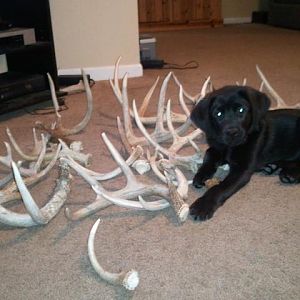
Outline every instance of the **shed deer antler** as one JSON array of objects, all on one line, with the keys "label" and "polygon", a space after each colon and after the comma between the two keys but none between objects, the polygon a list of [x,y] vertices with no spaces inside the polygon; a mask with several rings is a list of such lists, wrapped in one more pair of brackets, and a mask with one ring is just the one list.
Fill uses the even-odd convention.
[{"label": "shed deer antler", "polygon": [[[120,135],[124,145],[126,146],[127,152],[130,147],[137,145],[148,145],[149,142],[143,137],[138,137],[134,134],[132,126],[131,119],[134,115],[134,114],[129,107],[127,91],[127,74],[125,74],[122,85],[122,92],[116,93],[122,99],[122,103],[123,115],[124,127],[119,117],[117,117],[117,123]],[[157,110],[157,116],[151,118],[150,122],[150,116],[147,122],[144,117],[140,117],[141,122],[144,124],[155,124],[155,128],[151,135],[152,139],[158,142],[168,141],[171,137],[171,135],[164,127],[164,123],[167,119],[165,111],[165,101],[166,91],[167,85],[171,75],[171,72],[164,80],[160,91],[159,100]],[[177,134],[182,134],[186,132],[190,127],[192,123],[187,116],[187,111],[186,105],[184,105],[182,98],[180,102],[185,111],[185,115],[180,115],[182,125],[176,129]],[[178,119],[173,112],[170,112],[172,121],[178,121]]]},{"label": "shed deer antler", "polygon": [[3,207],[4,206],[0,205],[0,222],[10,226],[21,227],[29,227],[39,225],[47,224],[50,220],[54,218],[64,203],[70,191],[70,184],[71,178],[69,173],[69,169],[68,165],[61,161],[59,167],[59,178],[56,185],[53,195],[48,203],[43,207],[39,209],[36,204],[26,187],[23,181],[16,165],[13,161],[12,166],[16,182],[21,195],[28,212],[28,214],[24,214],[16,213]]},{"label": "shed deer antler", "polygon": [[99,210],[107,207],[112,204],[112,203],[103,197],[103,194],[110,196],[113,198],[130,199],[136,198],[140,195],[157,195],[166,198],[169,196],[168,189],[167,187],[159,184],[154,185],[148,184],[143,183],[137,179],[130,168],[126,163],[120,154],[112,144],[104,133],[102,133],[102,137],[105,143],[114,159],[122,170],[127,180],[127,184],[123,189],[116,191],[108,191],[103,188],[98,181],[83,170],[81,166],[74,161],[67,159],[66,160],[70,166],[72,168],[88,182],[96,193],[97,197],[95,201],[86,207],[81,209],[74,213],[72,213],[66,208],[66,215],[69,219],[76,220],[83,218],[94,213]]},{"label": "shed deer antler", "polygon": [[36,127],[40,129],[44,130],[49,133],[52,137],[57,138],[61,138],[67,136],[76,134],[83,130],[87,125],[91,117],[93,109],[93,99],[88,79],[83,69],[82,72],[83,80],[87,101],[87,110],[85,115],[83,119],[76,125],[72,128],[69,129],[64,127],[62,124],[61,116],[58,111],[58,103],[55,90],[54,84],[52,78],[48,73],[48,77],[52,98],[52,99],[56,114],[56,120],[51,126],[47,126],[40,122],[36,122]]},{"label": "shed deer antler", "polygon": [[[27,186],[30,186],[38,182],[44,178],[49,173],[56,163],[57,160],[61,149],[61,145],[58,145],[56,152],[52,159],[49,163],[44,169],[37,173],[25,178],[23,181]],[[16,182],[12,182],[0,191],[0,204],[8,202],[14,200],[21,199],[22,197],[20,193],[18,192],[18,188]]]},{"label": "shed deer antler", "polygon": [[[153,147],[158,150],[167,157],[168,157],[170,161],[176,165],[182,166],[194,172],[196,172],[199,166],[202,161],[202,154],[199,149],[192,141],[193,139],[201,134],[201,130],[199,129],[194,130],[193,132],[184,137],[180,137],[175,131],[171,121],[169,112],[167,115],[168,120],[167,124],[169,128],[171,135],[172,133],[173,142],[169,149],[165,149],[154,140],[152,138],[149,134],[140,120],[138,113],[136,108],[135,101],[133,101],[133,109],[136,123],[138,127],[144,136]],[[182,156],[176,153],[188,143],[189,143],[194,147],[196,147],[196,154],[189,156]],[[168,107],[168,113],[170,110],[170,101]]]},{"label": "shed deer antler", "polygon": [[119,285],[124,287],[129,290],[134,290],[138,286],[139,282],[139,276],[137,271],[133,269],[127,272],[112,273],[106,270],[102,267],[98,261],[95,253],[94,244],[95,236],[100,222],[99,218],[92,227],[88,239],[88,255],[92,266],[99,276],[104,280],[112,284]]},{"label": "shed deer antler", "polygon": [[[103,132],[102,137],[112,156],[122,170],[127,180],[126,186],[120,190],[116,191],[110,191],[106,190],[100,185],[98,181],[82,169],[82,167],[75,162],[69,159],[65,159],[71,167],[88,182],[96,193],[97,197],[95,201],[86,207],[81,209],[74,213],[72,213],[66,208],[66,216],[74,221],[85,217],[114,203],[125,207],[141,209],[146,209],[150,206],[150,210],[162,209],[169,206],[168,200],[163,200],[171,197],[167,186],[159,184],[146,184],[138,180],[130,168],[116,149]],[[127,199],[133,199],[139,196],[149,196],[152,195],[156,195],[164,198],[164,199],[150,202],[145,205],[143,203],[135,201],[130,201]]]}]

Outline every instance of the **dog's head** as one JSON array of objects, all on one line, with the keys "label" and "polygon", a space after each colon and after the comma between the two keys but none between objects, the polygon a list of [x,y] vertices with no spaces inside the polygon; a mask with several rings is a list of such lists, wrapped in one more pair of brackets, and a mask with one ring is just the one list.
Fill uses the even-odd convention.
[{"label": "dog's head", "polygon": [[260,126],[261,120],[265,115],[270,105],[270,100],[266,95],[250,87],[232,86],[227,86],[214,91],[209,94],[196,105],[192,111],[190,117],[194,124],[205,132],[208,139],[212,139],[222,144],[229,146],[237,146],[244,143],[247,139],[248,134],[259,130]]}]

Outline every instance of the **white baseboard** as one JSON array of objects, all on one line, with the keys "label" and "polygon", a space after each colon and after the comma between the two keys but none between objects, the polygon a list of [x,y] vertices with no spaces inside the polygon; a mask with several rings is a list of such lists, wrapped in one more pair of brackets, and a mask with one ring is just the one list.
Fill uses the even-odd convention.
[{"label": "white baseboard", "polygon": [[[112,79],[113,78],[115,66],[113,64],[112,66],[98,67],[91,67],[83,68],[86,73],[90,75],[92,79],[96,81]],[[141,64],[135,64],[133,65],[120,65],[119,68],[119,78],[121,78],[126,74],[124,73],[128,73],[128,77],[139,77],[143,75],[143,69]],[[81,69],[79,68],[72,68],[68,69],[59,69],[58,71],[58,75],[76,75],[81,74]]]},{"label": "white baseboard", "polygon": [[250,17],[239,17],[237,18],[224,18],[223,21],[224,24],[239,24],[250,23],[252,22],[252,18]]},{"label": "white baseboard", "polygon": [[6,55],[4,54],[2,55],[0,55],[0,74],[3,73],[7,72],[8,71],[7,64]]}]

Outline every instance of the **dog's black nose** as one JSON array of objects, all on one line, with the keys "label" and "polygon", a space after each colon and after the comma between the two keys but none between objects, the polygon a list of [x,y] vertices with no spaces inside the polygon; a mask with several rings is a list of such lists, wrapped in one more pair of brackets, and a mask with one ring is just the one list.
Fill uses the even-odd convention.
[{"label": "dog's black nose", "polygon": [[225,134],[228,136],[233,137],[237,136],[239,132],[239,129],[235,127],[229,127],[231,128],[227,128],[225,131]]}]

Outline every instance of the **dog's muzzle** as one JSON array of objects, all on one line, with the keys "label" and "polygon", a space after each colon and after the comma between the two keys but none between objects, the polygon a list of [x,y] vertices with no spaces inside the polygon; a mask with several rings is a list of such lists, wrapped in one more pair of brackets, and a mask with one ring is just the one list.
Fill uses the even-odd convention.
[{"label": "dog's muzzle", "polygon": [[229,146],[235,146],[239,145],[243,143],[245,139],[245,133],[241,128],[237,127],[228,127],[223,129],[223,139],[225,144]]}]

